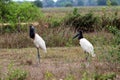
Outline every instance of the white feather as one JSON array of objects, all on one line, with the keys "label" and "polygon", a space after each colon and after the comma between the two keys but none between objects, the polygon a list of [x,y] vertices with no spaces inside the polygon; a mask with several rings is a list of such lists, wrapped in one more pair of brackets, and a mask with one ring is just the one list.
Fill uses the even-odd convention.
[{"label": "white feather", "polygon": [[35,36],[34,43],[37,48],[40,48],[44,50],[44,52],[47,52],[46,47],[45,41],[41,38],[43,37],[40,37],[36,32]]},{"label": "white feather", "polygon": [[87,40],[87,39],[83,38],[79,40],[79,43],[84,51],[87,52],[93,56],[91,57],[95,57],[93,45]]}]

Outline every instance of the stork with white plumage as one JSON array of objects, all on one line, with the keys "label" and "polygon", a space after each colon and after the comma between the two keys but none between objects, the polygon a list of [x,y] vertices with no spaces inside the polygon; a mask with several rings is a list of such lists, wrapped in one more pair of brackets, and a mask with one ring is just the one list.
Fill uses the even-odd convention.
[{"label": "stork with white plumage", "polygon": [[32,37],[33,42],[37,49],[37,53],[38,63],[40,63],[40,56],[39,49],[40,47],[43,51],[44,50],[45,53],[47,53],[45,41],[43,40],[41,36],[39,36],[36,32],[35,34],[35,29],[33,25],[30,25],[29,28],[29,35],[31,39]]},{"label": "stork with white plumage", "polygon": [[78,37],[79,43],[81,46],[83,50],[87,55],[86,56],[86,62],[88,60],[89,54],[93,57],[97,56],[96,55],[94,52],[94,48],[92,44],[85,38],[84,39],[82,31],[79,31],[73,38],[73,39],[77,37]]}]

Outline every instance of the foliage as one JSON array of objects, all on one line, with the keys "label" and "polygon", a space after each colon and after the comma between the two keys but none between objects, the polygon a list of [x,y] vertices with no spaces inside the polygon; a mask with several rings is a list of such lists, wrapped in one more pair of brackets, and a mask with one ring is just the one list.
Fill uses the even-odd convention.
[{"label": "foliage", "polygon": [[92,15],[94,14],[92,13],[91,12],[84,15],[80,15],[77,10],[78,9],[74,8],[73,13],[74,14],[69,14],[67,17],[67,18],[65,22],[65,24],[71,26],[76,30],[90,31],[94,31],[94,28],[97,22],[98,22],[98,18]]},{"label": "foliage", "polygon": [[34,3],[37,7],[43,7],[43,5],[41,1],[39,0],[35,0]]},{"label": "foliage", "polygon": [[[81,28],[80,29],[87,32],[95,30],[96,31],[105,30],[106,36],[104,34],[100,34],[105,36],[99,36],[95,35],[91,37],[94,37],[92,38],[88,36],[86,37],[93,43],[95,43],[95,45],[115,45],[119,44],[120,42],[119,36],[113,36],[112,34],[110,34],[106,33],[111,31],[117,35],[116,32],[117,30],[117,33],[119,32],[117,29],[120,29],[120,22],[119,16],[117,11],[114,11],[116,12],[111,14],[113,15],[108,14],[108,15],[105,14],[98,17],[97,18],[97,22],[95,22],[91,27],[90,23],[91,25],[94,21],[94,17],[95,19],[96,15],[94,15],[94,13],[88,11],[88,12],[84,14],[80,14],[78,8],[75,8],[72,13],[66,16],[65,14],[65,18],[62,16],[51,15],[46,17],[42,20],[39,21],[39,25],[37,27],[36,25],[37,33],[41,35],[46,42],[47,46],[52,47],[61,46],[59,47],[65,46],[69,47],[71,46],[78,45],[77,42],[77,41],[71,39],[71,37],[73,37],[75,26],[78,25],[86,25],[85,27],[83,26],[78,27],[77,29]],[[0,45],[1,43],[0,48],[17,48],[33,46],[31,40],[29,40],[28,34],[28,30],[29,28],[25,26],[29,26],[28,24],[24,25],[21,25],[21,32],[20,34],[16,33],[17,31],[16,32],[17,27],[14,23],[10,23],[14,26],[8,26],[0,27],[0,38],[1,36]],[[48,25],[46,26],[48,26],[47,28],[43,26],[47,23]],[[69,20],[69,23],[65,24],[64,23],[68,22]],[[25,41],[29,41],[27,43],[27,45]],[[73,22],[74,22],[76,23],[73,24]],[[111,30],[109,31],[109,28]],[[16,26],[16,27],[12,27],[15,26]],[[114,27],[109,27],[112,26]],[[117,28],[115,29],[113,28]],[[106,8],[105,9],[106,11]],[[88,21],[89,20],[91,21]]]},{"label": "foliage", "polygon": [[[63,7],[68,3],[74,6],[97,6],[95,5],[101,6],[110,4],[111,5],[116,5],[120,4],[120,0],[85,0],[87,1],[81,0],[57,0],[57,3],[56,1],[55,6],[59,7]],[[53,4],[54,4],[54,3],[53,2]]]},{"label": "foliage", "polygon": [[67,8],[67,5],[72,6],[73,4],[73,0],[58,0],[55,5],[59,7],[63,7],[61,6],[65,7],[66,6]]},{"label": "foliage", "polygon": [[[42,16],[43,16],[41,11],[39,10],[41,9],[39,9],[31,3],[27,2],[24,2],[20,4],[13,2],[9,2],[5,9],[3,9],[5,10],[1,12],[3,13],[0,17],[2,17],[2,22],[11,22],[9,23],[14,22],[14,23],[18,22],[18,21],[20,17],[20,21],[23,22],[27,22],[32,20],[32,21],[37,19],[41,17]],[[7,12],[4,12],[5,11]]]},{"label": "foliage", "polygon": [[[117,62],[120,61],[120,30],[118,29],[115,26],[107,26],[107,27],[110,33],[112,33],[114,35],[114,38],[112,42],[113,42],[114,46],[111,50],[109,50],[108,54],[111,57],[106,59],[110,59],[109,61],[111,61],[111,62]],[[112,60],[111,60],[112,59]]]},{"label": "foliage", "polygon": [[72,3],[68,2],[69,3],[66,3],[65,7],[72,7],[73,6]]},{"label": "foliage", "polygon": [[42,3],[43,3],[43,7],[53,7],[54,5],[54,1],[52,0],[43,0]]},{"label": "foliage", "polygon": [[106,5],[106,0],[97,0],[97,4],[100,5]]},{"label": "foliage", "polygon": [[[8,24],[7,27],[11,26],[9,27],[11,28],[6,28],[6,27],[3,29],[1,29],[6,31],[4,32],[14,32],[16,29],[16,31],[20,31],[19,25],[20,26],[19,24],[22,22],[26,23],[25,22],[35,21],[39,19],[42,19],[40,18],[44,16],[43,15],[40,9],[38,8],[33,4],[28,2],[24,2],[20,4],[13,2],[8,2],[5,7],[3,11],[1,11],[1,16],[0,14],[1,20],[0,22]],[[0,5],[4,7],[4,4]]]},{"label": "foliage", "polygon": [[56,18],[53,17],[49,19],[50,27],[59,27],[60,26],[62,22],[62,17],[61,19],[59,18],[60,19]]},{"label": "foliage", "polygon": [[79,6],[83,6],[84,4],[83,0],[78,0],[78,1],[77,5]]},{"label": "foliage", "polygon": [[111,5],[113,5],[114,6],[119,4],[118,0],[111,0]]},{"label": "foliage", "polygon": [[94,80],[115,80],[113,79],[117,76],[116,75],[115,73],[104,74],[100,74],[96,73],[94,76]]},{"label": "foliage", "polygon": [[[116,62],[120,62],[120,46],[115,47],[117,46],[114,47],[114,48],[110,50],[108,55],[111,57],[107,58],[108,60],[109,58],[109,62],[115,63]],[[111,59],[112,59],[112,60],[111,61]]]},{"label": "foliage", "polygon": [[9,7],[8,6],[11,1],[9,0],[0,0],[0,23],[5,17],[6,19],[7,12],[8,14]]},{"label": "foliage", "polygon": [[110,33],[111,32],[114,36],[114,41],[115,39],[114,43],[115,45],[119,45],[120,43],[120,37],[119,33],[120,35],[120,30],[118,29],[114,26],[107,26],[107,27]]},{"label": "foliage", "polygon": [[111,1],[109,0],[107,0],[107,6],[111,6]]}]

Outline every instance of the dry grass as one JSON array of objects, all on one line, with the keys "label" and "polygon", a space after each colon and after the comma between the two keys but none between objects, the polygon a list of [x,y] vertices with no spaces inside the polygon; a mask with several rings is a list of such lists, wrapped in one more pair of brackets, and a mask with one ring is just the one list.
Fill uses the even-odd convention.
[{"label": "dry grass", "polygon": [[[89,12],[92,12],[98,16],[100,16],[104,14],[105,12],[105,14],[110,16],[114,14],[113,13],[117,11],[119,16],[120,12],[120,9],[119,11],[120,7],[118,6],[113,6],[109,7],[105,6],[95,6],[97,7],[91,6],[92,7],[88,6],[90,7],[78,7],[77,6],[78,10],[80,14],[85,14]],[[43,8],[42,11],[43,11],[45,15],[53,16],[53,14],[59,17],[60,19],[63,15],[64,16],[69,13],[72,13],[74,9],[75,8],[77,7],[62,7],[63,8]]]},{"label": "dry grass", "polygon": [[[109,56],[104,54],[112,47],[108,46],[105,46],[101,47],[95,47],[95,51],[97,55],[97,57],[92,59],[91,63],[90,61],[90,66],[86,68],[84,64],[85,62],[85,56],[83,52],[80,47],[61,47],[51,48],[47,48],[48,52],[49,53],[45,54],[43,53],[45,52],[41,51],[41,62],[39,66],[36,66],[36,52],[37,52],[35,48],[30,48],[12,49],[1,49],[0,52],[0,69],[1,77],[5,77],[4,74],[7,73],[7,66],[13,61],[14,67],[19,68],[20,68],[27,71],[28,73],[27,79],[25,80],[61,80],[59,79],[66,80],[80,80],[84,78],[84,76],[88,77],[88,79],[93,79],[93,75],[97,74],[95,73],[100,74],[114,73],[116,74],[116,78],[113,80],[119,80],[120,78],[120,64],[115,64],[117,63],[112,64],[105,59],[105,56]],[[87,76],[86,74],[87,72]]]}]

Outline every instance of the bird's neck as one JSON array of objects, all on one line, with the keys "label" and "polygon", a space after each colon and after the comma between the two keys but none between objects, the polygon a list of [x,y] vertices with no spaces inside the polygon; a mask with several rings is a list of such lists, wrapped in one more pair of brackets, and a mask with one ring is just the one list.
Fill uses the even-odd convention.
[{"label": "bird's neck", "polygon": [[78,40],[82,39],[83,37],[83,35],[79,35]]},{"label": "bird's neck", "polygon": [[30,33],[30,38],[34,39],[35,37],[35,33],[31,32]]}]

